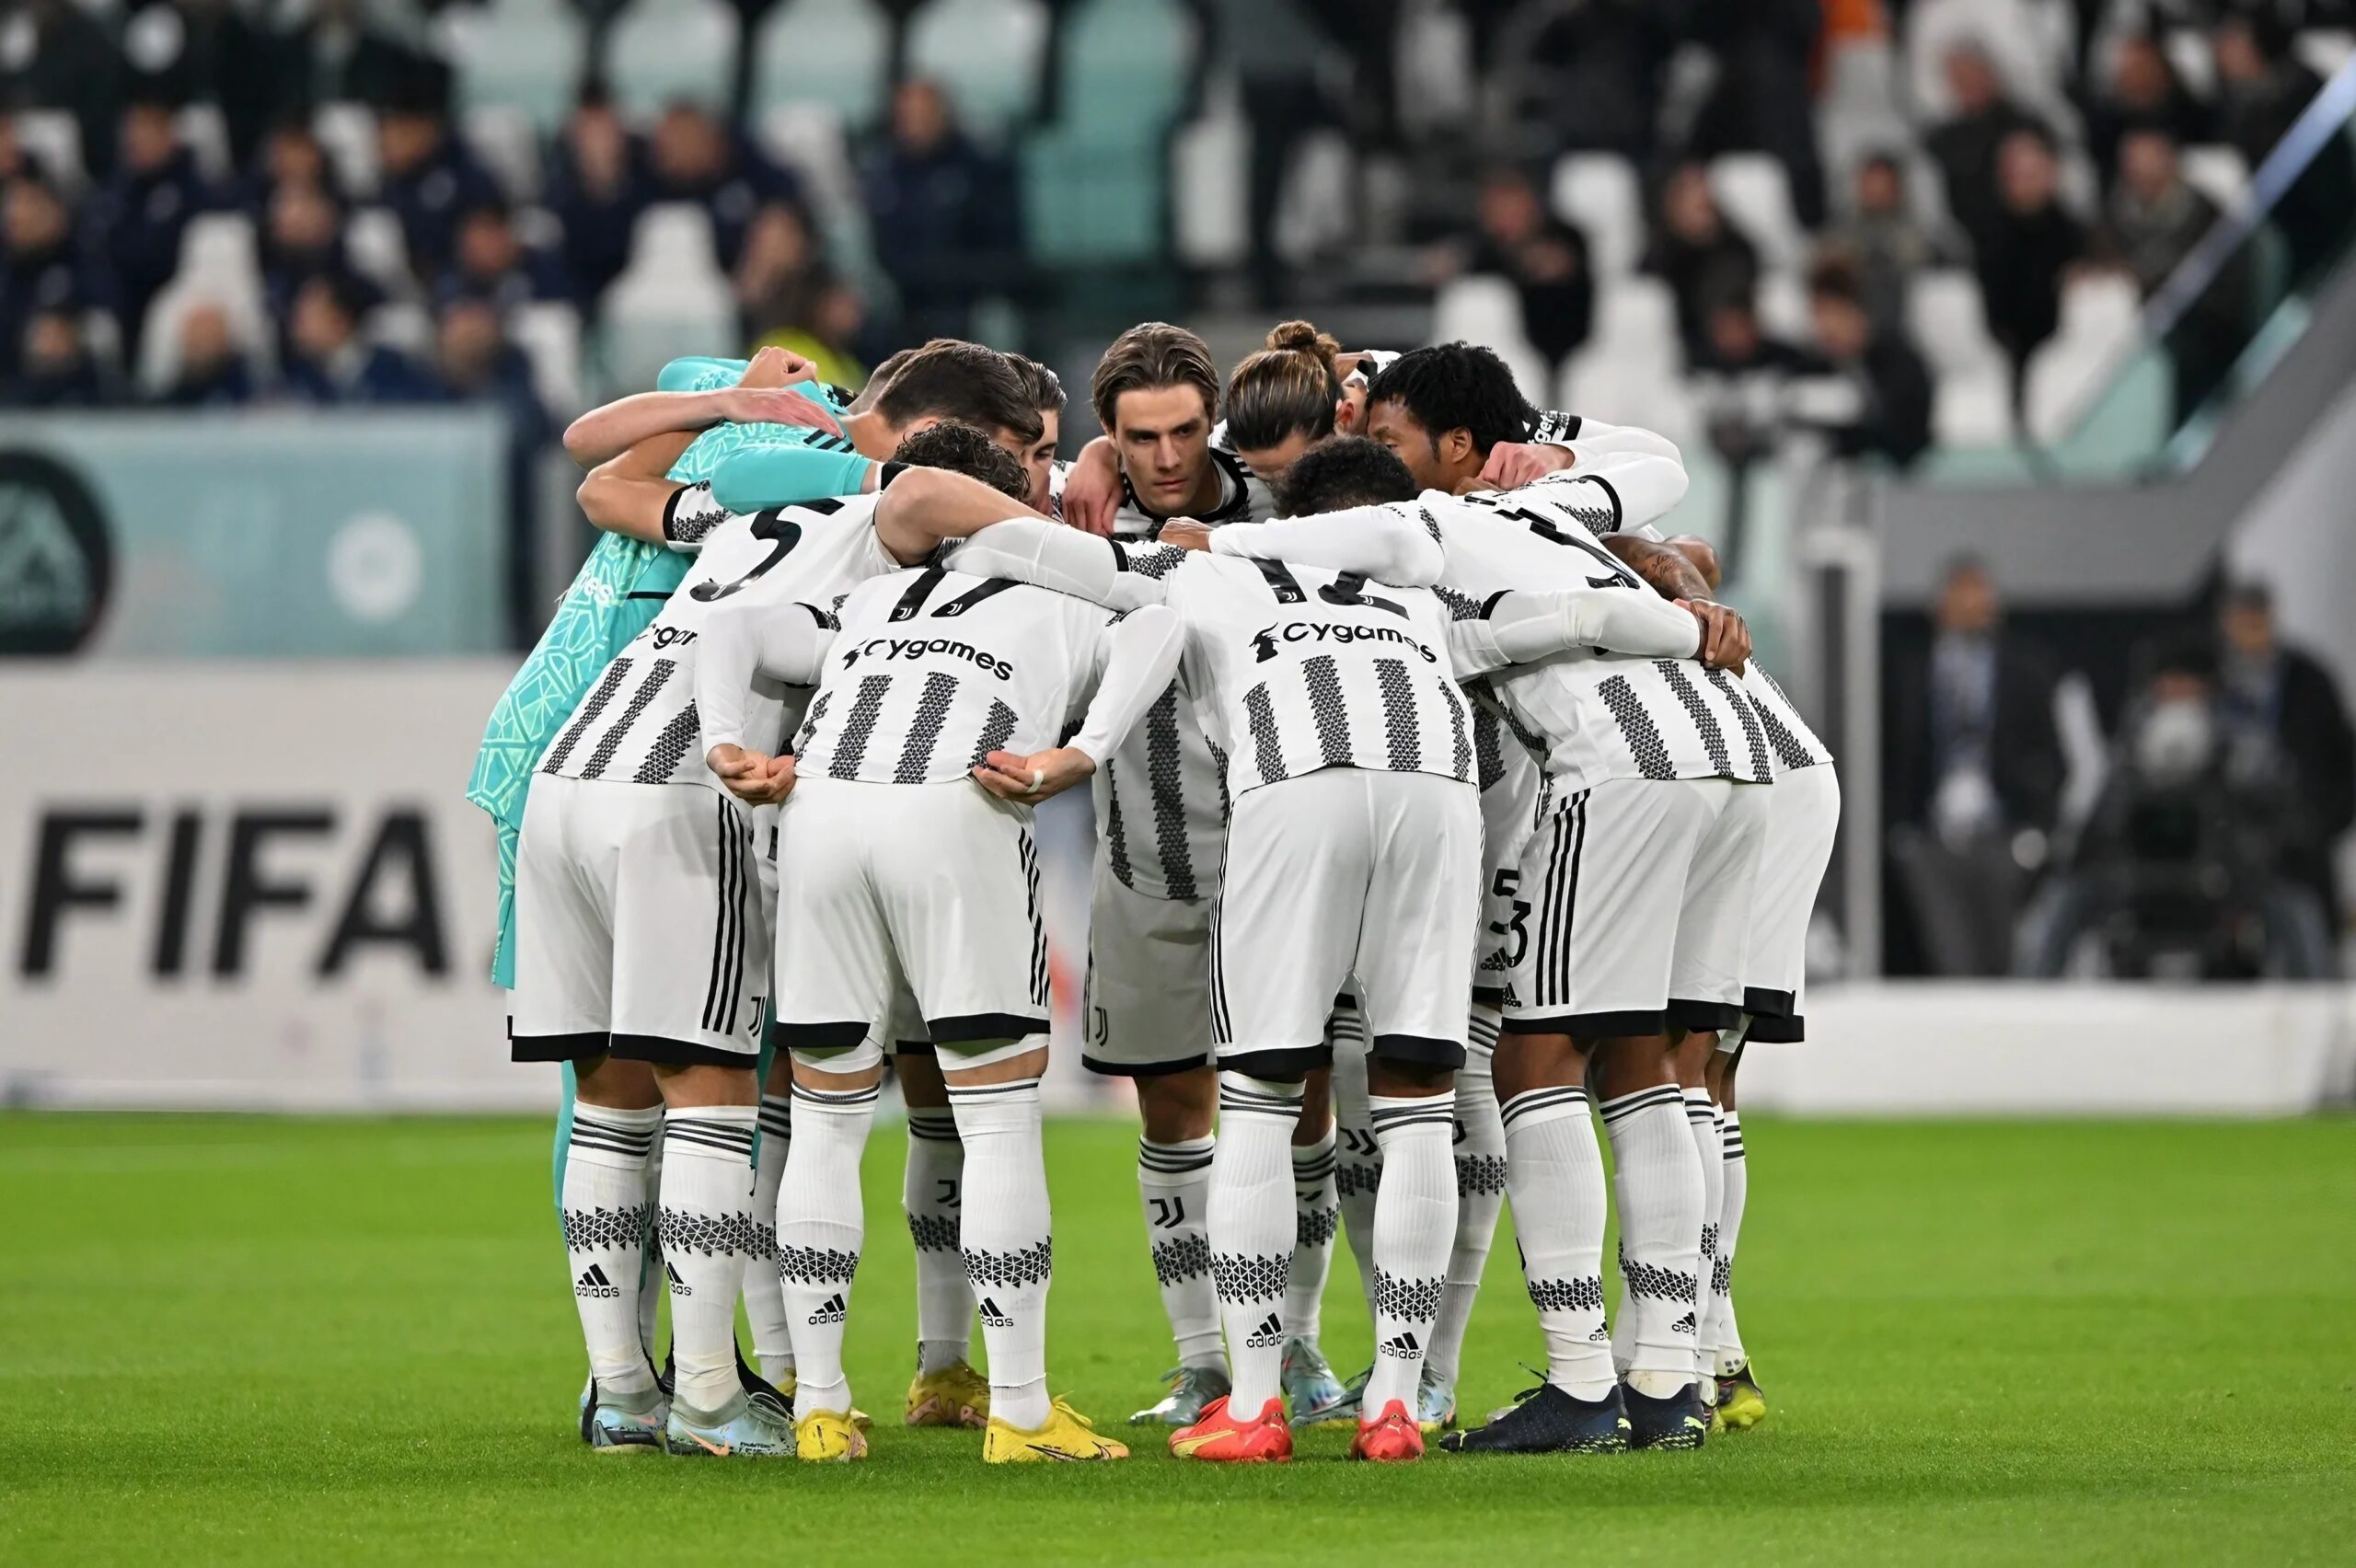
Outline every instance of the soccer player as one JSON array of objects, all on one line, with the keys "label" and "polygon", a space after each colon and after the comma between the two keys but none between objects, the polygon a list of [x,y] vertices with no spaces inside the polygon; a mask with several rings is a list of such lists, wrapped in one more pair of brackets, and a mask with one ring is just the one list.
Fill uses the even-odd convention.
[{"label": "soccer player", "polygon": [[[1535,895],[1528,945],[1509,981],[1496,1072],[1507,1131],[1508,1180],[1528,1279],[1549,1343],[1549,1381],[1533,1398],[1488,1428],[1450,1440],[1476,1450],[1695,1446],[1707,1428],[1692,1370],[1701,1182],[1665,1032],[1672,1019],[1712,1028],[1739,1013],[1742,921],[1767,793],[1737,787],[1771,779],[1762,730],[1728,674],[1682,660],[1570,654],[1494,675],[1491,686],[1518,732],[1545,754],[1553,807],[1524,854],[1519,885]],[[1456,344],[1402,356],[1371,389],[1369,429],[1406,460],[1445,547],[1444,595],[1460,616],[1474,618],[1501,589],[1640,582],[1592,538],[1584,514],[1647,517],[1682,494],[1682,470],[1644,453],[1582,465],[1520,490],[1448,501],[1448,492],[1474,484],[1494,445],[1528,428],[1528,412],[1494,354]],[[1587,1111],[1586,1062],[1594,1057],[1619,1167],[1622,1221],[1636,1289],[1635,1355],[1623,1403],[1602,1331],[1600,1255],[1605,1183]],[[1252,529],[1216,548],[1299,555],[1324,517]],[[1699,604],[1705,627],[1699,651],[1716,663],[1743,643],[1727,611]]]},{"label": "soccer player", "polygon": [[[1045,1308],[1053,1266],[1037,1089],[1045,1056],[1047,973],[1029,806],[1087,778],[1168,683],[1177,657],[1174,618],[1159,609],[1121,616],[1045,589],[932,567],[862,584],[832,617],[822,607],[751,595],[713,624],[699,695],[716,767],[789,789],[780,820],[781,887],[777,935],[780,1038],[793,1052],[796,1130],[777,1223],[799,1372],[797,1427],[804,1458],[849,1458],[862,1454],[840,1362],[841,1333],[863,1234],[857,1170],[882,1073],[872,1025],[905,985],[939,1053],[965,1158],[960,1246],[987,1343],[992,1384],[983,1457],[989,1462],[1120,1458],[1127,1454],[1046,1389]],[[817,688],[791,758],[772,758],[750,748],[735,722],[745,671]],[[1007,495],[1025,493],[1021,469],[1010,462],[998,481]],[[1069,746],[1049,744],[1077,717],[1081,726]]]},{"label": "soccer player", "polygon": [[[903,444],[906,464],[881,497],[819,502],[734,519],[674,511],[674,524],[704,542],[696,576],[607,666],[548,751],[525,812],[518,854],[516,983],[511,1032],[515,1060],[571,1063],[579,1087],[561,1195],[566,1234],[593,1370],[590,1435],[595,1447],[759,1456],[792,1451],[794,1433],[772,1404],[745,1399],[737,1373],[733,1321],[748,1251],[761,1004],[756,933],[765,930],[750,823],[704,765],[695,690],[699,638],[714,608],[768,575],[793,591],[826,597],[932,552],[948,526],[979,527],[1007,509],[1004,501],[948,467],[987,472],[1012,461],[974,427],[937,423]],[[650,1181],[658,1188],[657,1228],[671,1293],[676,1382],[666,1410],[620,1282],[637,1280]],[[740,721],[782,735],[785,706],[765,693]],[[664,1158],[654,1178],[646,1164],[659,1125]]]}]

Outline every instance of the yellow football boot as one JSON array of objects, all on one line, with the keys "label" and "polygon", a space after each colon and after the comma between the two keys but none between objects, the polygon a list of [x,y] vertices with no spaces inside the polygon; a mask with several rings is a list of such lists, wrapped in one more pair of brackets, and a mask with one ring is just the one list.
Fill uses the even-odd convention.
[{"label": "yellow football boot", "polygon": [[1745,1361],[1732,1371],[1718,1377],[1717,1419],[1727,1430],[1746,1431],[1759,1424],[1768,1414],[1767,1404],[1749,1363]]},{"label": "yellow football boot", "polygon": [[1126,1446],[1095,1433],[1090,1420],[1077,1412],[1064,1399],[1054,1400],[1047,1422],[1036,1431],[1024,1431],[993,1416],[985,1428],[984,1461],[990,1463],[1102,1461],[1126,1458],[1130,1451]]},{"label": "yellow football boot", "polygon": [[990,1390],[987,1381],[962,1358],[930,1374],[921,1371],[914,1378],[907,1391],[905,1424],[911,1427],[986,1428],[989,1420]]},{"label": "yellow football boot", "polygon": [[794,1428],[797,1458],[813,1462],[845,1462],[864,1458],[868,1452],[868,1440],[850,1417],[841,1412],[816,1411],[796,1421]]}]

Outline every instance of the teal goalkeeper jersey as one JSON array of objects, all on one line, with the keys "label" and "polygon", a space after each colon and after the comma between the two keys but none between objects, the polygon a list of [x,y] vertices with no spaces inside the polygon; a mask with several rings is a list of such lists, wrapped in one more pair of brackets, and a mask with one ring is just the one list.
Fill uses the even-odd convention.
[{"label": "teal goalkeeper jersey", "polygon": [[[606,532],[599,539],[562,599],[549,625],[495,706],[490,718],[466,795],[511,833],[520,828],[532,775],[547,748],[600,671],[650,623],[683,579],[692,558],[664,547]],[[667,477],[687,483],[710,481],[724,459],[741,453],[799,447],[825,432],[803,427],[722,423],[705,432],[687,448]],[[657,380],[661,390],[711,390],[737,384],[748,362],[699,357],[673,361]],[[827,455],[842,465],[844,479],[822,494],[858,489],[866,463],[848,453]],[[841,400],[828,388],[806,381],[794,388],[842,412]]]}]

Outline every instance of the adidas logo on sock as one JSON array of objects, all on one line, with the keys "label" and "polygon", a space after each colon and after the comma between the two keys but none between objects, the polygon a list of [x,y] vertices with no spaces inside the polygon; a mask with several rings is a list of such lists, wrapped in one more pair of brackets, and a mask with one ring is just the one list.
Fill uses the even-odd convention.
[{"label": "adidas logo on sock", "polygon": [[611,1299],[619,1297],[621,1293],[598,1264],[594,1263],[576,1279],[575,1293],[577,1297]]},{"label": "adidas logo on sock", "polygon": [[1696,1332],[1696,1323],[1694,1314],[1687,1313],[1671,1324],[1671,1332],[1687,1333]]},{"label": "adidas logo on sock", "polygon": [[847,1314],[846,1302],[840,1293],[833,1295],[805,1320],[812,1325],[839,1323],[845,1320]]},{"label": "adidas logo on sock", "polygon": [[693,1288],[686,1284],[674,1266],[666,1259],[664,1267],[670,1290],[675,1296],[692,1296]]},{"label": "adidas logo on sock", "polygon": [[1413,1358],[1422,1355],[1422,1348],[1412,1332],[1403,1332],[1381,1343],[1380,1347],[1380,1354],[1402,1358]]},{"label": "adidas logo on sock", "polygon": [[1252,1348],[1273,1348],[1282,1345],[1284,1336],[1281,1320],[1276,1313],[1271,1312],[1261,1325],[1247,1338],[1246,1344]]},{"label": "adidas logo on sock", "polygon": [[984,1297],[979,1307],[979,1317],[986,1326],[999,1328],[1010,1328],[1013,1326],[1013,1320],[999,1309],[993,1298]]}]

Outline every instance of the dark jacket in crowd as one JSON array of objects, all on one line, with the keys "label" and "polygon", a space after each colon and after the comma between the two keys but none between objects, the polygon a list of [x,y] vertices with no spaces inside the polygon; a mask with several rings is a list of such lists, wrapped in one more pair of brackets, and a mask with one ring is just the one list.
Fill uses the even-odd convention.
[{"label": "dark jacket in crowd", "polygon": [[1641,260],[1641,270],[1665,280],[1674,294],[1680,335],[1689,366],[1707,365],[1711,356],[1706,323],[1711,305],[1731,294],[1750,299],[1754,294],[1761,266],[1755,246],[1727,220],[1722,220],[1718,238],[1708,245],[1695,245],[1664,232],[1655,234]]},{"label": "dark jacket in crowd", "polygon": [[[2006,824],[2050,831],[2056,819],[2065,770],[2051,698],[2058,673],[2039,648],[2001,624],[1997,629],[1992,714],[1987,753],[1992,783]],[[1929,825],[1933,798],[1940,781],[1933,687],[1934,640],[1894,651],[1887,663],[1883,685],[1884,813],[1887,824]]]},{"label": "dark jacket in crowd", "polygon": [[355,342],[342,361],[331,366],[309,359],[289,358],[283,371],[284,392],[296,400],[320,406],[415,403],[434,396],[434,386],[414,362],[387,345]]},{"label": "dark jacket in crowd", "polygon": [[923,155],[889,143],[870,162],[864,173],[864,192],[877,255],[899,293],[908,324],[903,335],[912,341],[937,335],[968,336],[973,307],[978,298],[1012,288],[1021,266],[1021,234],[1011,171],[1004,161],[985,153],[961,133],[952,132]]},{"label": "dark jacket in crowd", "polygon": [[190,219],[212,203],[212,195],[197,168],[194,155],[183,145],[162,167],[144,174],[122,168],[98,192],[89,213],[110,263],[126,351],[135,352],[147,306],[179,269],[182,238]]},{"label": "dark jacket in crowd", "polygon": [[2086,249],[2086,231],[2056,202],[2027,214],[1999,205],[1986,244],[1977,247],[1975,264],[1990,332],[2011,359],[2017,374],[2033,350],[2052,335],[2059,322],[2062,277],[2066,269],[2083,258]]},{"label": "dark jacket in crowd", "polygon": [[1948,212],[1981,258],[2002,242],[2004,210],[1997,188],[1998,150],[2007,136],[2019,130],[2043,130],[2041,121],[2008,101],[2000,100],[1980,114],[1954,118],[1933,128],[1923,138],[1924,147],[1939,168]]},{"label": "dark jacket in crowd", "polygon": [[381,177],[379,199],[400,221],[411,271],[421,278],[433,278],[450,263],[458,216],[473,205],[502,203],[504,196],[497,183],[459,144],[454,132],[446,131],[437,152],[418,167],[397,176],[388,170]]},{"label": "dark jacket in crowd", "polygon": [[1478,237],[1466,265],[1469,273],[1502,276],[1513,282],[1521,299],[1525,331],[1532,346],[1556,367],[1588,339],[1592,327],[1595,293],[1588,247],[1583,232],[1550,213],[1533,245],[1563,247],[1572,259],[1567,276],[1548,279],[1534,272],[1522,252],[1529,247],[1506,247],[1484,236]]}]

